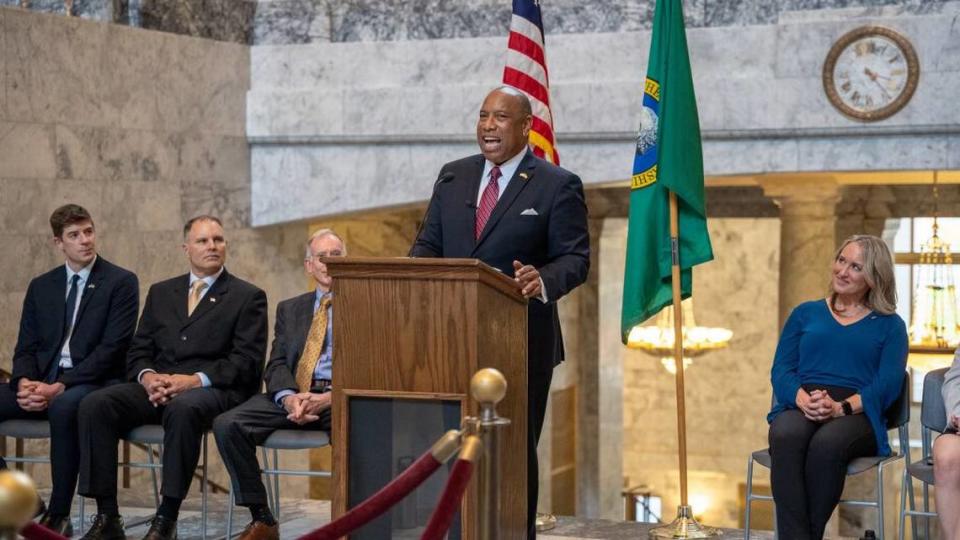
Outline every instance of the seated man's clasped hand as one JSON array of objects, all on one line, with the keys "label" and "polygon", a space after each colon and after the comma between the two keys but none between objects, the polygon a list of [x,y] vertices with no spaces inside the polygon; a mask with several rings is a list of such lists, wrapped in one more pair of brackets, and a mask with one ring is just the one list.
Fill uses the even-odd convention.
[{"label": "seated man's clasped hand", "polygon": [[166,404],[178,395],[190,389],[202,386],[202,382],[199,376],[195,375],[171,374],[163,374],[150,372],[146,372],[141,378],[141,383],[147,391],[148,399],[155,407]]},{"label": "seated man's clasped hand", "polygon": [[326,393],[318,394],[306,392],[289,395],[283,398],[283,404],[284,408],[287,412],[287,419],[299,425],[303,425],[320,420],[320,412],[330,407],[331,399],[331,393]]},{"label": "seated man's clasped hand", "polygon": [[51,401],[64,392],[65,388],[64,384],[57,382],[52,384],[48,384],[41,381],[35,381],[24,378],[18,382],[18,390],[16,395],[17,403],[24,411],[33,412],[39,412],[48,409]]}]

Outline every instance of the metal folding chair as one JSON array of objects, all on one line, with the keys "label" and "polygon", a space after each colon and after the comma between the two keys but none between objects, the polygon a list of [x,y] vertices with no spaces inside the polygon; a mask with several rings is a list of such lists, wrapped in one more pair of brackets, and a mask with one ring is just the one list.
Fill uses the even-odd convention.
[{"label": "metal folding chair", "polygon": [[[887,457],[876,456],[856,458],[848,464],[846,473],[849,477],[875,468],[877,474],[876,497],[873,501],[841,499],[840,504],[851,506],[868,507],[876,508],[878,516],[877,531],[877,540],[882,540],[884,536],[884,515],[883,476],[884,468],[903,457],[909,465],[909,438],[908,427],[910,412],[910,380],[909,373],[905,373],[898,399],[886,412],[887,421],[886,426],[888,430],[897,428],[901,453],[894,453]],[[768,449],[762,449],[752,453],[748,461],[747,474],[745,521],[745,538],[749,538],[751,523],[751,505],[753,501],[774,501],[772,496],[753,494],[753,470],[754,462],[769,469],[772,461]]]},{"label": "metal folding chair", "polygon": [[[50,423],[46,420],[30,420],[14,419],[0,422],[0,436],[21,439],[50,439]],[[10,463],[34,463],[51,464],[50,457],[24,457],[16,456],[4,456],[4,460]],[[79,526],[79,534],[83,533],[85,529],[85,498],[79,495],[74,495],[78,498]]]},{"label": "metal folding chair", "polygon": [[[140,468],[145,468],[151,471],[154,495],[156,507],[160,506],[160,500],[157,474],[157,470],[162,469],[162,460],[164,433],[163,426],[155,424],[147,424],[132,429],[122,437],[126,441],[147,446],[147,462],[124,462],[119,465]],[[208,432],[204,432],[202,439],[202,446],[200,466],[201,470],[201,539],[206,540],[207,536],[208,482]],[[158,447],[158,452],[160,456],[160,463],[153,459],[153,446]],[[142,524],[150,520],[146,519],[126,524],[128,528]]]},{"label": "metal folding chair", "polygon": [[[268,502],[277,520],[280,520],[280,493],[279,476],[332,477],[332,471],[292,470],[279,469],[279,450],[303,450],[323,447],[329,445],[329,433],[322,431],[300,430],[275,430],[261,446],[263,466],[261,471],[265,478],[265,486],[267,490]],[[226,539],[232,538],[233,534],[232,525],[234,504],[234,496],[233,483],[231,482],[229,501],[228,506]],[[272,466],[269,457],[270,453],[273,457]]]},{"label": "metal folding chair", "polygon": [[[900,539],[904,538],[906,516],[927,518],[925,525],[926,538],[930,538],[930,526],[929,519],[937,516],[936,512],[931,511],[929,505],[929,486],[934,485],[934,476],[932,450],[933,433],[942,433],[947,428],[947,420],[945,408],[941,393],[947,368],[942,368],[927,373],[924,379],[923,394],[921,409],[921,427],[922,455],[921,459],[906,466],[902,475],[900,506]],[[913,481],[914,477],[922,482],[922,490],[923,510],[916,510],[914,502]],[[906,497],[909,492],[911,498],[910,510],[906,509]],[[914,521],[914,538],[918,538],[916,521]]]}]

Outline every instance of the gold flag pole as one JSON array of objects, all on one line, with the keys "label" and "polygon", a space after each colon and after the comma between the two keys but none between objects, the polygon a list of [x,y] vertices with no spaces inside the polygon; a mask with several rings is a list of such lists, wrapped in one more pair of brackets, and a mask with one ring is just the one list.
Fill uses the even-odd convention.
[{"label": "gold flag pole", "polygon": [[688,504],[687,479],[687,463],[683,350],[683,324],[681,306],[681,273],[679,257],[679,222],[677,196],[673,191],[669,191],[669,210],[672,264],[671,269],[673,312],[674,310],[674,353],[677,408],[680,487],[680,503],[677,516],[673,522],[650,530],[649,537],[654,538],[705,538],[721,535],[723,531],[713,528],[700,525],[693,516],[692,507]]}]

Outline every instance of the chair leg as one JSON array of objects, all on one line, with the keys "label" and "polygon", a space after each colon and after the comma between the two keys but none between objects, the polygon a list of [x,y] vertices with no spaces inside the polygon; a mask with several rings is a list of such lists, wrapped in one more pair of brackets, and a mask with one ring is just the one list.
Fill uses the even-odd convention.
[{"label": "chair leg", "polygon": [[85,498],[78,495],[79,499],[78,503],[79,521],[79,533],[82,535],[85,531]]},{"label": "chair leg", "polygon": [[[915,511],[917,507],[915,494],[913,488],[913,477],[908,473],[906,474],[907,488],[907,493],[910,511]],[[919,538],[919,526],[915,517],[911,515],[910,518],[911,522],[912,538],[915,539]],[[906,472],[907,463],[903,466]],[[901,540],[904,538],[901,533]]]},{"label": "chair leg", "polygon": [[884,510],[884,499],[883,494],[884,490],[883,479],[883,467],[882,465],[878,467],[877,478],[877,509],[878,523],[877,536],[878,540],[883,540],[884,538],[885,527]]},{"label": "chair leg", "polygon": [[745,505],[745,540],[749,540],[751,525],[751,512],[753,489],[752,491],[753,473],[753,460],[752,455],[748,460]]},{"label": "chair leg", "polygon": [[228,501],[226,524],[226,531],[225,540],[230,540],[232,537],[232,528],[233,516],[235,501],[235,494],[232,481],[231,479]]},{"label": "chair leg", "polygon": [[[273,484],[271,480],[271,475],[265,472],[263,474],[263,478],[267,495],[268,506],[274,505],[273,488]],[[269,456],[266,448],[261,447],[261,461],[262,465],[261,469],[264,471],[271,470]],[[271,510],[276,510],[275,508],[271,508]]]},{"label": "chair leg", "polygon": [[201,497],[201,517],[202,525],[201,536],[202,540],[206,540],[207,536],[207,530],[208,476],[208,457],[207,432],[202,435],[202,456],[203,462],[201,472],[201,486],[202,490]]},{"label": "chair leg", "polygon": [[899,522],[898,539],[903,540],[905,532],[905,525],[907,517],[906,510],[906,497],[908,486],[908,474],[906,466],[903,471],[901,483]]},{"label": "chair leg", "polygon": [[[159,509],[160,503],[159,488],[156,464],[153,455],[153,445],[149,444],[145,444],[146,451],[152,480],[152,484],[155,501],[155,508]],[[160,447],[162,452],[162,444]],[[161,461],[162,459],[162,454],[161,455]]]},{"label": "chair leg", "polygon": [[[922,491],[924,511],[928,512],[930,511],[929,504],[929,484],[923,482]],[[931,519],[927,517],[924,522],[925,539],[929,539],[932,537],[931,534],[930,523]]]},{"label": "chair leg", "polygon": [[[281,514],[280,486],[279,482],[280,474],[273,474],[274,484],[275,510],[275,518],[279,523]],[[273,470],[280,470],[279,463],[279,452],[277,449],[273,449],[273,454],[274,458],[273,463]]]}]

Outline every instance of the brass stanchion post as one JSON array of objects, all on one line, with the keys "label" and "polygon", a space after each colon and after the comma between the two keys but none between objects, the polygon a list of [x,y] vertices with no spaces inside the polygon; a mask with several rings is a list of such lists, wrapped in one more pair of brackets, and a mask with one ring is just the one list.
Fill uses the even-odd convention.
[{"label": "brass stanchion post", "polygon": [[11,470],[0,471],[0,540],[14,540],[18,538],[18,533],[23,526],[27,524],[37,511],[38,505],[38,497],[34,483],[29,476],[22,472]]},{"label": "brass stanchion post", "polygon": [[471,395],[480,404],[479,431],[484,447],[484,459],[480,459],[480,491],[479,504],[480,530],[479,539],[484,540],[498,540],[500,536],[499,520],[500,512],[500,469],[499,465],[500,449],[500,430],[505,426],[510,424],[510,420],[497,416],[496,405],[506,396],[507,382],[502,373],[492,367],[480,370],[472,377],[470,385]]}]

